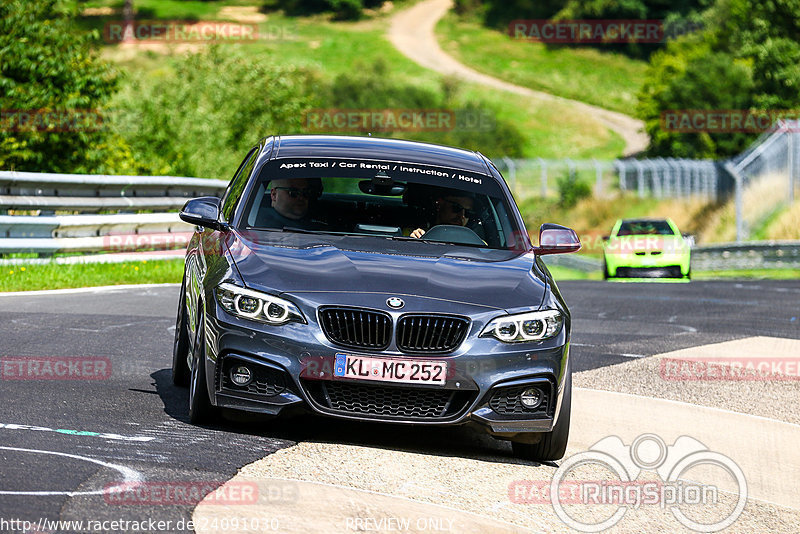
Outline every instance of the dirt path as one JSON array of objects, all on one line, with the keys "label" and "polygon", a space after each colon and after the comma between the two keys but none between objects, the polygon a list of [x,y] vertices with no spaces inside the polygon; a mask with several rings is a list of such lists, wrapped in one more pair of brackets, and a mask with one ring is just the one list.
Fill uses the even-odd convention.
[{"label": "dirt path", "polygon": [[452,6],[452,0],[426,0],[398,13],[392,19],[388,34],[389,39],[398,50],[418,64],[441,73],[547,102],[557,102],[566,103],[594,118],[624,139],[625,143],[624,155],[630,155],[640,152],[646,148],[649,138],[643,131],[644,123],[625,114],[615,112],[581,102],[560,97],[512,84],[478,72],[464,65],[443,51],[436,40],[434,29],[436,24]]}]

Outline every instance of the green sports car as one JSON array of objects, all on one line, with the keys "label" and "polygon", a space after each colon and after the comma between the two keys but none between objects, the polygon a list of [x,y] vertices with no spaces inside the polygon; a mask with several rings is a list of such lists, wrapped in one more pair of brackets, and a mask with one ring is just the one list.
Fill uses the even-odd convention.
[{"label": "green sports car", "polygon": [[610,235],[604,242],[604,278],[625,277],[646,278],[659,277],[682,278],[689,279],[691,274],[690,265],[690,246],[673,221],[669,219],[621,219],[616,222]]}]

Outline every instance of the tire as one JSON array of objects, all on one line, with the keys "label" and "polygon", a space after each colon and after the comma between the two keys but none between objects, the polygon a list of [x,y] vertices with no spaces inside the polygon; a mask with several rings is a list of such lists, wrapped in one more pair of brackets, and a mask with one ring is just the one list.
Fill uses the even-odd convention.
[{"label": "tire", "polygon": [[205,367],[205,341],[204,322],[201,318],[197,330],[197,339],[193,351],[193,360],[189,392],[189,419],[192,424],[198,424],[212,421],[216,415],[216,409],[211,403],[207,386]]},{"label": "tire", "polygon": [[189,335],[186,321],[185,298],[185,283],[182,283],[178,307],[174,342],[173,349],[172,373],[171,375],[173,384],[180,387],[188,387],[190,382],[190,370],[187,362],[189,354]]},{"label": "tire", "polygon": [[608,269],[608,267],[607,263],[604,259],[603,266],[603,278],[604,280],[608,280],[610,277]]},{"label": "tire", "polygon": [[569,432],[571,409],[571,369],[567,369],[562,403],[557,422],[552,432],[541,433],[541,438],[539,442],[534,444],[512,442],[512,448],[514,455],[518,458],[540,462],[558,460],[563,458],[567,447]]}]

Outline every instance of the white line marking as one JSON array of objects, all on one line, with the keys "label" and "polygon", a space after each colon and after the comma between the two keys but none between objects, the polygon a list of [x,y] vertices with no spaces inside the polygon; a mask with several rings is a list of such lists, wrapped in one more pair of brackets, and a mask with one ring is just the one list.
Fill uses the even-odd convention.
[{"label": "white line marking", "polygon": [[93,491],[22,491],[0,490],[0,495],[54,496],[55,495],[63,495],[71,497],[81,495],[99,495],[111,493],[116,493],[129,490],[132,484],[137,485],[143,482],[144,478],[139,472],[127,467],[109,463],[83,456],[59,452],[1,446],[0,449],[18,452],[25,452],[65,457],[85,461],[118,471],[123,475],[123,480],[116,485]]},{"label": "white line marking", "polygon": [[625,353],[621,353],[617,355],[631,358],[644,358],[648,357],[647,355],[635,354]]},{"label": "white line marking", "polygon": [[165,287],[179,287],[180,283],[163,283],[161,284],[134,284],[77,288],[73,288],[49,290],[26,291],[12,292],[0,292],[0,297],[9,296],[27,296],[50,295],[85,293],[95,293],[118,290],[141,289]]},{"label": "white line marking", "polygon": [[141,442],[147,442],[156,439],[155,437],[145,436],[126,436],[113,433],[107,433],[92,431],[80,431],[72,429],[57,429],[41,426],[10,423],[0,423],[0,429],[15,430],[26,430],[48,432],[52,432],[65,435],[96,437],[106,439],[122,441]]}]

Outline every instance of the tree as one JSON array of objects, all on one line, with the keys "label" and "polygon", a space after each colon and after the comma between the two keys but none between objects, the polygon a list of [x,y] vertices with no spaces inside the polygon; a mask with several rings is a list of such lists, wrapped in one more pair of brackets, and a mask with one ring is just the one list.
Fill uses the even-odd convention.
[{"label": "tree", "polygon": [[73,29],[71,13],[57,0],[0,0],[0,109],[4,111],[0,132],[0,168],[36,171],[67,172],[98,172],[109,171],[124,159],[125,144],[104,129],[102,107],[117,88],[117,74],[93,52],[91,46],[97,35],[81,34]]},{"label": "tree", "polygon": [[727,157],[742,151],[760,132],[700,133],[681,133],[666,131],[660,123],[662,111],[671,110],[732,110],[753,111],[796,110],[800,105],[800,0],[777,0],[770,2],[755,0],[718,0],[716,4],[702,15],[706,27],[702,32],[684,37],[669,45],[666,50],[653,56],[646,80],[640,93],[638,115],[644,120],[651,139],[648,154],[690,157]]}]

